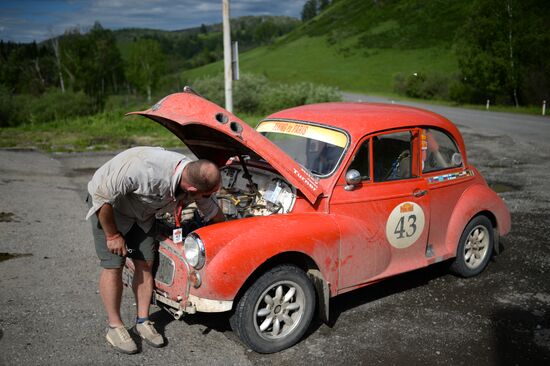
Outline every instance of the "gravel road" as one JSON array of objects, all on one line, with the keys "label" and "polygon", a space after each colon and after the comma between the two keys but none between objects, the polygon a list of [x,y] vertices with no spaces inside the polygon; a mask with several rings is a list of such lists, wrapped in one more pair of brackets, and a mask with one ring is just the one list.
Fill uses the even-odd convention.
[{"label": "gravel road", "polygon": [[[274,355],[259,355],[242,346],[231,331],[225,314],[187,316],[183,321],[176,321],[154,306],[152,316],[169,343],[164,349],[153,349],[144,345],[140,354],[129,356],[116,353],[104,341],[105,319],[97,289],[98,268],[89,223],[85,221],[85,185],[94,170],[115,153],[44,154],[36,151],[0,150],[0,290],[0,365],[63,364],[67,365],[204,364],[359,364],[406,365],[415,364],[456,365],[550,364],[550,244],[547,236],[550,225],[550,196],[548,192],[550,173],[550,119],[536,119],[534,132],[522,125],[523,116],[480,112],[465,118],[462,110],[442,111],[455,114],[455,120],[465,137],[470,159],[507,202],[512,212],[513,230],[503,241],[504,252],[494,259],[485,272],[473,279],[459,279],[447,273],[445,264],[402,275],[331,300],[331,324],[315,323],[307,337],[294,347]],[[133,297],[126,289],[123,300],[124,320],[130,325],[133,317]],[[485,120],[499,120],[500,116],[517,123],[483,124]]]}]

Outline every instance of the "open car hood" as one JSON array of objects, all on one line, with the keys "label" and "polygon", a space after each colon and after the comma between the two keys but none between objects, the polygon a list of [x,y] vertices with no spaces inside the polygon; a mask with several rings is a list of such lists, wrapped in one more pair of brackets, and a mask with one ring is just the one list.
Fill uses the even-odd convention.
[{"label": "open car hood", "polygon": [[170,94],[148,110],[128,113],[127,115],[142,115],[159,123],[175,134],[197,157],[210,160],[219,166],[224,166],[230,157],[241,155],[249,155],[253,160],[263,159],[268,163],[304,194],[304,196],[313,204],[323,192],[316,179],[276,145],[238,118],[223,108],[191,92],[186,92]]}]

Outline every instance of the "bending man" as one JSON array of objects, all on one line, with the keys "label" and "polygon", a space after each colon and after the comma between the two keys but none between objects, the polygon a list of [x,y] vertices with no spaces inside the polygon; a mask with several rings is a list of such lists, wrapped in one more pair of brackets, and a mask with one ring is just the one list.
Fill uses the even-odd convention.
[{"label": "bending man", "polygon": [[135,147],[127,150],[117,155],[97,170],[88,185],[88,203],[90,207],[86,218],[92,218],[92,227],[96,250],[102,268],[99,284],[100,293],[109,321],[106,339],[116,349],[125,353],[137,353],[137,348],[122,321],[120,311],[122,291],[122,271],[126,255],[133,260],[135,270],[132,287],[135,295],[137,311],[136,325],[131,329],[147,343],[154,347],[164,346],[164,339],[155,329],[149,319],[149,307],[151,300],[154,281],[152,273],[152,267],[155,256],[154,248],[155,244],[155,214],[160,211],[167,211],[172,208],[181,200],[185,205],[195,201],[205,222],[218,222],[224,220],[224,216],[211,195],[219,189],[220,181],[220,173],[215,164],[206,160],[193,161],[184,155],[159,148],[149,147]]}]

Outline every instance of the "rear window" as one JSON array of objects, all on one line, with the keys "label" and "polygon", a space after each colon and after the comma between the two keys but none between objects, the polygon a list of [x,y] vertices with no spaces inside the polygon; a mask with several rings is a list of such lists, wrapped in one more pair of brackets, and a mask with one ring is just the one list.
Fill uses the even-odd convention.
[{"label": "rear window", "polygon": [[439,130],[433,129],[424,129],[422,135],[422,172],[424,173],[462,166],[462,158],[460,153],[456,144],[450,136]]}]

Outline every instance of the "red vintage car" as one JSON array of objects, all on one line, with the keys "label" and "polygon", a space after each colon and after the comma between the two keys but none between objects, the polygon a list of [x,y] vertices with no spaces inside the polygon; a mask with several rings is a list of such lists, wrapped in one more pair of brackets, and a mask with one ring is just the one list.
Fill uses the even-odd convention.
[{"label": "red vintage car", "polygon": [[[206,312],[228,312],[232,329],[249,348],[262,353],[278,352],[297,343],[307,330],[315,313],[324,320],[328,319],[330,298],[395,275],[449,259],[451,271],[468,278],[483,271],[494,251],[498,251],[499,237],[510,231],[511,221],[509,211],[499,196],[492,191],[478,171],[468,163],[463,139],[455,125],[440,115],[420,109],[395,105],[363,103],[328,103],[302,106],[281,111],[267,117],[254,129],[226,110],[191,92],[171,94],[146,111],[130,113],[146,116],[172,131],[197,157],[211,160],[221,168],[222,182],[217,199],[227,218],[227,222],[204,226],[197,224],[198,216],[192,207],[182,210],[181,225],[190,231],[182,244],[175,244],[167,234],[160,242],[154,298],[178,319],[185,313]],[[127,282],[133,273],[130,260],[125,269]],[[163,217],[169,227],[173,218]]]}]

